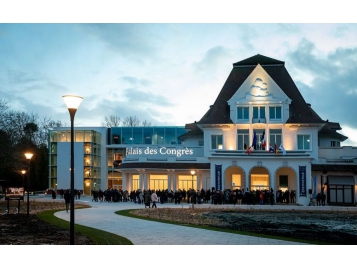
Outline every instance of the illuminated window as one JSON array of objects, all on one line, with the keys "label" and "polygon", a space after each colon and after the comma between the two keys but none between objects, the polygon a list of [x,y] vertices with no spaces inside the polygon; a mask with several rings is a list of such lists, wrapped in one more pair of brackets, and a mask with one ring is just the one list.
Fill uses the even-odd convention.
[{"label": "illuminated window", "polygon": [[212,135],[211,138],[211,149],[223,149],[223,135]]},{"label": "illuminated window", "polygon": [[274,148],[275,144],[278,148],[282,142],[282,130],[280,129],[270,129],[269,132],[270,133],[269,138],[269,144]]},{"label": "illuminated window", "polygon": [[239,174],[232,174],[232,189],[241,189],[241,175]]},{"label": "illuminated window", "polygon": [[255,174],[257,175],[252,174],[251,177],[251,190],[260,190],[269,189],[269,176],[265,174]]},{"label": "illuminated window", "polygon": [[311,135],[297,135],[298,149],[299,150],[309,150],[311,149],[310,140],[311,142],[310,136]]},{"label": "illuminated window", "polygon": [[238,142],[237,146],[238,150],[243,150],[247,149],[250,145],[249,144],[249,130],[247,129],[241,129],[237,130],[237,142]]}]

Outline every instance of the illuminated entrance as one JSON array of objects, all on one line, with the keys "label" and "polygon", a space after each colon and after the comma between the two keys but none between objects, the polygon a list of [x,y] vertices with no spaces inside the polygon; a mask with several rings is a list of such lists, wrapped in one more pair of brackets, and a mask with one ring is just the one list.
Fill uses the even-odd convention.
[{"label": "illuminated entrance", "polygon": [[159,175],[150,175],[149,188],[149,189],[154,190],[164,190],[168,189],[168,176],[165,174],[161,174]]},{"label": "illuminated entrance", "polygon": [[197,181],[197,176],[195,175],[179,175],[178,178],[179,183],[179,187],[178,188],[182,190],[185,189],[185,190],[192,189],[196,189]]},{"label": "illuminated entrance", "polygon": [[269,181],[269,174],[266,168],[262,167],[256,167],[251,170],[250,181],[250,190],[270,190]]},{"label": "illuminated entrance", "polygon": [[139,175],[132,175],[132,189],[136,191],[136,190],[140,189],[139,179]]},{"label": "illuminated entrance", "polygon": [[234,190],[239,189],[243,189],[244,187],[242,180],[243,177],[244,179],[244,172],[241,168],[234,166],[228,168],[225,173],[224,189],[230,189]]}]

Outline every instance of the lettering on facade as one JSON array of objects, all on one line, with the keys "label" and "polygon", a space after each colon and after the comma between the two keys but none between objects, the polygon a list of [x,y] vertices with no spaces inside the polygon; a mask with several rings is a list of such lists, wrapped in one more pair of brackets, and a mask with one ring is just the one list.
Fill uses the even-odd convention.
[{"label": "lettering on facade", "polygon": [[130,148],[126,148],[126,155],[157,155],[174,156],[179,157],[187,155],[190,156],[194,154],[193,149],[185,148],[181,149],[173,148],[160,147],[162,148],[149,148],[151,147],[142,148],[128,147]]}]

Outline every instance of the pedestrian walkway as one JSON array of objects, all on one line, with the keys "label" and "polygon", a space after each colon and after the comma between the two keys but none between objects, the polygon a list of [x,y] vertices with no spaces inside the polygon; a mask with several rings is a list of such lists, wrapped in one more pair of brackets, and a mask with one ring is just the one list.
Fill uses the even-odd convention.
[{"label": "pedestrian walkway", "polygon": [[[127,238],[135,245],[304,245],[301,243],[243,235],[195,228],[138,219],[118,215],[113,212],[120,210],[144,208],[143,206],[132,202],[118,202],[114,203],[100,202],[92,202],[90,197],[83,197],[75,202],[85,202],[92,206],[91,208],[75,210],[75,223],[86,226],[102,230]],[[168,204],[158,204],[158,208],[168,207],[175,208],[189,208],[190,205],[186,203],[176,204]],[[56,217],[69,221],[71,215],[65,211],[55,212]],[[258,206],[262,208],[273,208],[280,209],[288,206]],[[212,205],[203,204],[201,205],[195,205],[196,208],[201,207],[208,207]],[[250,206],[240,206],[249,209]],[[293,209],[300,208],[296,205]]]}]

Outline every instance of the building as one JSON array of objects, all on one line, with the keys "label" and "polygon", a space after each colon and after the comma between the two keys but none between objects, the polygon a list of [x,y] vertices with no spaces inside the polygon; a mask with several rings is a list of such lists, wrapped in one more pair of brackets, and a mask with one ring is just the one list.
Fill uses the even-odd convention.
[{"label": "building", "polygon": [[[182,127],[151,127],[75,128],[75,188],[84,190],[84,194],[89,194],[94,189],[119,188],[128,190],[145,189],[210,189],[214,187],[216,191],[228,189],[239,189],[247,191],[266,190],[276,192],[294,191],[296,195],[296,204],[309,205],[317,193],[323,192],[327,197],[327,204],[346,205],[355,205],[357,194],[357,147],[341,147],[341,143],[348,138],[337,132],[342,129],[339,124],[322,119],[303,98],[282,62],[259,54],[233,64],[233,68],[215,101],[201,119]],[[69,188],[69,154],[70,148],[68,128],[56,128],[50,132],[50,164],[49,185],[54,188]]]}]

